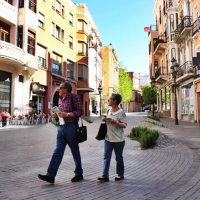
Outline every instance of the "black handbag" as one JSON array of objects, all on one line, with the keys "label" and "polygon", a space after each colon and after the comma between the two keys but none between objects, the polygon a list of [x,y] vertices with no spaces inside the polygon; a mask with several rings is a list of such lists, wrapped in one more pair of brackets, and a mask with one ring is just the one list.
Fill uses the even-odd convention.
[{"label": "black handbag", "polygon": [[100,128],[99,126],[99,130],[96,137],[94,137],[98,140],[104,140],[107,133],[107,127],[106,123],[101,123]]},{"label": "black handbag", "polygon": [[85,126],[83,126],[83,122],[81,117],[82,126],[76,128],[76,137],[77,143],[81,143],[87,140],[87,127]]}]

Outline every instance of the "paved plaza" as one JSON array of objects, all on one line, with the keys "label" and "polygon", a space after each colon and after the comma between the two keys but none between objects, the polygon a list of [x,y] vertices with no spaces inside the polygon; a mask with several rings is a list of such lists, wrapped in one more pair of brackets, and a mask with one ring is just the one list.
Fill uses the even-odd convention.
[{"label": "paved plaza", "polygon": [[76,200],[83,199],[87,200],[98,199],[98,200],[111,199],[150,200],[173,200],[177,199],[181,200],[200,199],[200,155],[200,128],[198,124],[182,122],[176,127],[173,119],[163,118],[160,123],[165,127],[158,126],[142,121],[144,113],[127,113],[128,126],[125,130],[126,135],[130,132],[131,128],[137,125],[147,125],[161,131],[159,141],[155,148],[147,150],[141,150],[138,142],[126,138],[124,154],[125,166],[125,179],[121,181],[115,181],[116,171],[116,166],[114,152],[112,158],[110,170],[110,182],[98,182],[97,177],[101,175],[103,160],[103,141],[97,141],[95,138],[100,122],[100,118],[96,116],[91,118],[95,121],[90,124],[84,121],[88,129],[88,140],[80,145],[84,175],[84,180],[80,182],[72,183],[71,179],[74,175],[74,163],[69,149],[67,146],[64,157],[55,180],[55,184],[50,184],[42,181],[37,178],[38,173],[45,174],[56,143],[56,127],[50,123],[49,124],[30,126],[22,126],[0,129],[0,200],[50,200],[71,199]]}]

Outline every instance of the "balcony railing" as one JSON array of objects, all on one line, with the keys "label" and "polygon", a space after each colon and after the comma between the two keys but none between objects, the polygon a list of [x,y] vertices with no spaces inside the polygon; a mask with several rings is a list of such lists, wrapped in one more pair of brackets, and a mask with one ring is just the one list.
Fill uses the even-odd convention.
[{"label": "balcony railing", "polygon": [[17,23],[17,8],[13,6],[9,3],[4,0],[0,0],[0,13],[1,17],[5,19],[10,22],[11,22],[16,25]]},{"label": "balcony railing", "polygon": [[62,76],[62,72],[61,69],[53,68],[52,69],[52,73]]},{"label": "balcony railing", "polygon": [[158,38],[157,38],[155,43],[154,44],[154,52],[156,50],[157,46],[161,43],[166,43],[167,41],[165,34],[161,35],[159,35]]},{"label": "balcony railing", "polygon": [[189,73],[193,73],[194,72],[193,67],[193,65],[192,61],[188,61],[186,62],[182,65],[179,67],[178,72],[178,77],[180,77],[184,75]]},{"label": "balcony railing", "polygon": [[165,67],[161,66],[160,69],[159,67],[155,73],[155,78],[156,80],[159,76],[164,75],[168,75],[168,67]]},{"label": "balcony railing", "polygon": [[193,23],[192,28],[192,33],[193,37],[199,30],[200,32],[200,15],[197,20]]},{"label": "balcony railing", "polygon": [[180,34],[181,36],[182,31],[187,27],[191,27],[192,25],[192,17],[190,16],[185,16],[182,20],[180,24],[178,25],[176,30],[175,31],[175,38],[177,38]]}]

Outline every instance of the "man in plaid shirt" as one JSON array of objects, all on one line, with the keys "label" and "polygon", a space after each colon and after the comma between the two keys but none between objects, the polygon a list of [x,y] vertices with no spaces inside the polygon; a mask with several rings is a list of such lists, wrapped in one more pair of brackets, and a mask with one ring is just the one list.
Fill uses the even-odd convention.
[{"label": "man in plaid shirt", "polygon": [[[47,170],[47,174],[43,175],[39,174],[38,178],[44,181],[46,181],[50,183],[54,183],[55,181],[55,177],[57,173],[59,166],[61,163],[64,153],[66,145],[68,145],[71,150],[75,165],[75,172],[74,170],[75,175],[71,180],[72,182],[76,182],[82,180],[83,178],[83,173],[79,148],[79,146],[76,140],[76,127],[78,122],[78,118],[83,115],[83,110],[81,101],[78,95],[76,94],[71,93],[72,89],[72,87],[70,83],[66,82],[60,84],[59,91],[59,95],[60,97],[58,105],[61,111],[61,112],[58,113],[59,117],[63,118],[65,122],[64,126],[63,124],[58,126],[57,139],[57,144],[51,159],[49,166]],[[57,114],[53,113],[52,116],[54,118],[58,118]]]}]

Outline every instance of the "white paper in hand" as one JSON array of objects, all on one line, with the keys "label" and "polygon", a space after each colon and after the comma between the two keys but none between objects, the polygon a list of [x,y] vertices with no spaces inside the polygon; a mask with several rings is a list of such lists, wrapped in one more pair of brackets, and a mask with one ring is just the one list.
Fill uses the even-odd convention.
[{"label": "white paper in hand", "polygon": [[[60,107],[55,106],[54,107],[53,106],[51,110],[53,110],[51,111],[57,114],[62,111],[58,108]],[[65,124],[64,119],[58,116],[59,120],[59,124],[62,125],[64,125]]]}]

